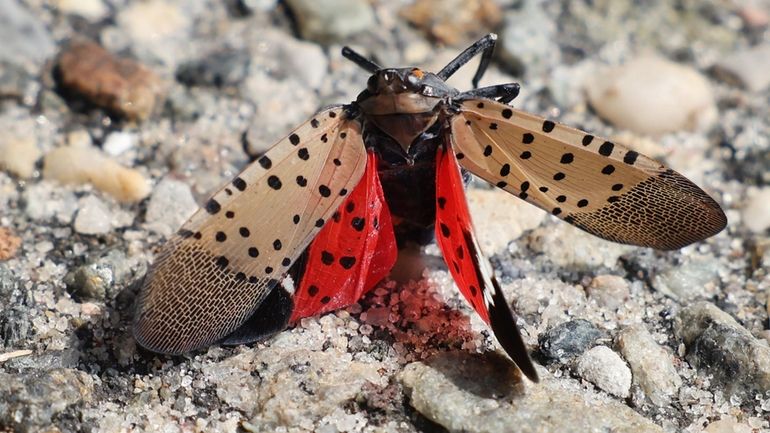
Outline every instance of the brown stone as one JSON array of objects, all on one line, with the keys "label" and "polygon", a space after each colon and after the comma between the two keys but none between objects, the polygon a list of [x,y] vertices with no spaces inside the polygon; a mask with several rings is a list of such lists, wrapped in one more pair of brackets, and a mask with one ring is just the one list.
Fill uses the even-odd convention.
[{"label": "brown stone", "polygon": [[493,0],[427,0],[416,2],[402,9],[400,14],[412,24],[422,29],[431,37],[443,43],[454,45],[464,43],[469,40],[478,38],[499,24],[502,15],[499,7]]},{"label": "brown stone", "polygon": [[21,244],[21,239],[13,234],[13,232],[9,229],[4,227],[0,227],[0,261],[7,260],[15,256],[16,253]]},{"label": "brown stone", "polygon": [[162,84],[158,76],[146,67],[134,60],[115,56],[96,43],[86,40],[80,39],[72,42],[58,57],[58,66],[60,73],[60,83],[64,88],[80,95],[96,105],[132,120],[143,120],[149,117],[162,98]]}]

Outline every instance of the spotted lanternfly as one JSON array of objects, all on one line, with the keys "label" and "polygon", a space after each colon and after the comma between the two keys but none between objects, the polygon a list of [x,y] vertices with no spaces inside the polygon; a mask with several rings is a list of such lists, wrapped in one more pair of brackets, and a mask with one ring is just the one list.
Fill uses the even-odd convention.
[{"label": "spotted lanternfly", "polygon": [[[163,248],[144,283],[134,324],[134,334],[141,345],[158,353],[179,354],[219,342],[234,344],[261,340],[304,318],[351,305],[389,273],[396,260],[399,243],[418,238],[429,241],[425,234],[433,231],[450,272],[463,295],[493,331],[498,341],[529,379],[538,380],[508,303],[475,237],[464,193],[464,169],[592,234],[612,241],[666,250],[675,249],[716,234],[726,226],[726,218],[719,205],[700,188],[676,172],[621,145],[515,109],[507,105],[518,95],[519,85],[512,83],[480,88],[476,87],[491,58],[497,35],[488,34],[463,52],[435,75],[416,68],[385,69],[345,47],[343,55],[371,73],[366,89],[350,104],[325,109],[294,130],[209,199]],[[444,81],[479,53],[482,61],[473,79],[473,91],[459,92]]]}]

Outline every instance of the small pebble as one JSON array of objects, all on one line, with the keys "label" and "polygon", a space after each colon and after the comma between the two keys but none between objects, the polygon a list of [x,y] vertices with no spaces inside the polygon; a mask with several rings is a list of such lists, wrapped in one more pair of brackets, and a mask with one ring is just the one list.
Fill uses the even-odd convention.
[{"label": "small pebble", "polygon": [[167,237],[174,233],[198,208],[189,186],[183,182],[169,178],[164,178],[154,189],[148,203],[145,219],[147,228],[157,233]]},{"label": "small pebble", "polygon": [[104,300],[107,289],[113,282],[113,277],[110,269],[93,265],[81,266],[66,275],[63,280],[67,286],[68,291],[77,299]]},{"label": "small pebble", "polygon": [[630,291],[629,282],[623,277],[612,275],[596,275],[587,288],[588,297],[596,302],[600,306],[612,310],[618,309],[630,296]]},{"label": "small pebble", "polygon": [[149,117],[161,99],[161,81],[154,73],[141,64],[131,59],[116,57],[94,42],[77,39],[61,52],[58,59],[61,85],[71,91],[81,95],[96,105],[133,120],[143,120]]},{"label": "small pebble", "polygon": [[34,82],[34,78],[21,66],[10,62],[6,60],[0,60],[0,99],[14,99],[23,101],[26,104],[28,100],[33,101],[38,84]]},{"label": "small pebble", "polygon": [[750,426],[736,421],[735,419],[727,418],[728,419],[723,419],[709,423],[703,431],[703,433],[753,433],[756,431]]},{"label": "small pebble", "polygon": [[623,359],[615,352],[606,346],[596,346],[582,355],[578,361],[576,371],[579,376],[595,385],[599,388],[611,394],[621,398],[625,398],[629,396],[632,377],[631,371]]},{"label": "small pebble", "polygon": [[134,147],[138,139],[135,133],[117,131],[109,134],[106,138],[102,146],[102,148],[107,155],[113,156],[117,156]]},{"label": "small pebble", "polygon": [[40,158],[41,154],[32,136],[24,138],[10,137],[0,137],[0,168],[3,168],[12,174],[21,178],[30,178],[33,174],[35,170],[35,163]]},{"label": "small pebble", "polygon": [[328,0],[321,2],[313,0],[288,0],[287,3],[296,17],[299,31],[303,38],[325,43],[344,39],[356,34],[372,28],[376,26],[373,10],[368,2],[361,0]]},{"label": "small pebble", "polygon": [[246,13],[267,12],[275,8],[277,0],[237,0],[236,3],[238,8],[242,11]]},{"label": "small pebble", "polygon": [[91,235],[105,234],[112,229],[112,222],[113,216],[110,210],[103,201],[93,195],[89,195],[79,201],[79,209],[75,218],[73,225],[75,231],[82,234]]},{"label": "small pebble", "polygon": [[743,4],[737,12],[743,21],[746,27],[751,30],[759,30],[767,26],[770,21],[770,14],[768,11],[767,6],[763,7],[752,2],[748,2],[748,4]]},{"label": "small pebble", "polygon": [[144,45],[155,44],[162,47],[164,39],[176,37],[185,34],[190,26],[190,16],[174,2],[163,0],[150,0],[131,3],[128,7],[122,8],[117,17],[117,22],[129,35],[135,43]]},{"label": "small pebble", "polygon": [[601,70],[589,78],[585,84],[590,103],[599,115],[618,127],[642,134],[658,135],[685,130],[705,130],[712,126],[717,119],[717,109],[714,96],[708,80],[695,69],[654,56],[647,55],[633,59],[621,66]]},{"label": "small pebble", "polygon": [[51,35],[42,21],[25,7],[22,2],[15,0],[0,0],[0,42],[0,61],[7,61],[20,66],[39,66],[54,54],[55,44]]},{"label": "small pebble", "polygon": [[50,2],[58,10],[67,14],[71,14],[80,16],[90,21],[97,21],[103,18],[109,11],[107,6],[100,0],[54,0]]},{"label": "small pebble", "polygon": [[650,402],[660,407],[666,406],[677,393],[682,384],[682,380],[677,372],[672,360],[672,355],[659,345],[655,341],[644,325],[638,324],[623,329],[618,336],[618,347],[621,353],[628,363],[633,373],[633,382],[641,388]]},{"label": "small pebble", "polygon": [[412,24],[422,29],[431,37],[445,44],[454,45],[479,37],[499,24],[501,12],[500,8],[493,0],[423,0],[407,5],[400,11],[400,15]]},{"label": "small pebble", "polygon": [[77,209],[77,200],[74,193],[63,189],[53,182],[45,182],[37,184],[32,184],[27,187],[23,194],[25,206],[24,210],[27,217],[36,222],[42,222],[54,220],[59,223],[64,224],[70,224]]},{"label": "small pebble", "polygon": [[758,93],[763,91],[770,86],[770,44],[767,43],[746,49],[737,51],[720,58],[715,66],[715,72],[720,76],[727,81],[734,82],[752,92]]},{"label": "small pebble", "polygon": [[45,156],[44,163],[43,177],[67,184],[76,184],[91,183],[98,189],[111,195],[121,202],[135,202],[141,200],[149,194],[150,188],[149,184],[142,174],[135,170],[124,167],[100,153],[97,148],[78,148],[69,146],[54,149]]},{"label": "small pebble", "polygon": [[742,221],[751,232],[758,233],[762,233],[766,231],[770,228],[770,186],[756,190],[750,194],[745,205],[742,209]]},{"label": "small pebble", "polygon": [[248,74],[248,69],[250,61],[249,53],[239,50],[225,49],[210,53],[200,59],[181,64],[176,72],[176,80],[187,86],[208,86],[221,87],[236,86],[240,84]]},{"label": "small pebble", "polygon": [[548,358],[557,360],[563,363],[583,353],[590,348],[595,345],[597,340],[605,335],[591,323],[583,319],[577,319],[562,323],[551,328],[539,336],[539,346],[542,353]]}]

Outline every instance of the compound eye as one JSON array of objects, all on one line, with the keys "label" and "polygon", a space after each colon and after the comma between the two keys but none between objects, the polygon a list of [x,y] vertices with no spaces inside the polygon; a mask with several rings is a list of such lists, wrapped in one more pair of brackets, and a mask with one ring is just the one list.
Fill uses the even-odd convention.
[{"label": "compound eye", "polygon": [[374,93],[378,90],[377,88],[377,84],[378,80],[376,75],[371,75],[367,82],[367,90],[372,93]]}]

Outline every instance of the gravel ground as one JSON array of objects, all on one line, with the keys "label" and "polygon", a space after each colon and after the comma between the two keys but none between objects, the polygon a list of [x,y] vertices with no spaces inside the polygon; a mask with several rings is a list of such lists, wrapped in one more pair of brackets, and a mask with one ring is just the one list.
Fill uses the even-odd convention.
[{"label": "gravel ground", "polygon": [[[595,1],[391,0],[198,0],[0,0],[0,395],[0,432],[132,431],[424,432],[770,432],[770,276],[770,3],[766,0]],[[523,85],[515,106],[610,138],[666,162],[711,193],[728,214],[728,229],[712,238],[672,253],[622,246],[596,239],[504,193],[475,182],[468,193],[482,242],[514,307],[542,380],[536,385],[522,378],[454,287],[434,245],[426,247],[422,277],[408,282],[385,281],[358,303],[342,311],[307,319],[262,344],[213,348],[179,357],[157,356],[136,346],[129,329],[138,287],[159,247],[211,192],[249,163],[246,151],[258,153],[325,104],[351,101],[365,85],[368,75],[339,55],[345,43],[390,66],[416,65],[436,71],[472,40],[490,31],[500,34],[500,49],[482,85],[515,81]],[[467,90],[474,68],[464,68],[450,84]]]}]

